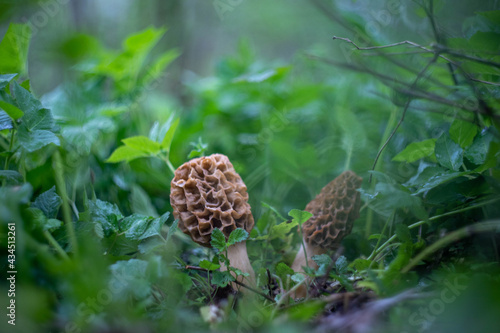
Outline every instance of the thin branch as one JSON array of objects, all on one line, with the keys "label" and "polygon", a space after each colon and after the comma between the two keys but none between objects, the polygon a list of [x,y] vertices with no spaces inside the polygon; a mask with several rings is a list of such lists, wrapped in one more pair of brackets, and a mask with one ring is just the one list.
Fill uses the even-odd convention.
[{"label": "thin branch", "polygon": [[[387,146],[403,122],[411,101],[412,99],[408,97],[400,119],[396,126],[386,141],[379,150],[375,158],[374,162],[372,166],[372,170],[375,170],[376,165],[383,151]],[[417,84],[420,79],[431,65],[437,60],[439,54],[435,54],[434,56],[422,70],[416,78],[411,86],[410,90],[414,88]],[[371,173],[369,179],[370,184],[372,180],[373,173]]]}]

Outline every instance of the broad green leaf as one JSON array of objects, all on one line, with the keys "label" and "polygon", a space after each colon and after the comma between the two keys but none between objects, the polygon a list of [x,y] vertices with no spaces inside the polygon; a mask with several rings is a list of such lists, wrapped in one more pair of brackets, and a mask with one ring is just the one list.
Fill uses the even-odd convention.
[{"label": "broad green leaf", "polygon": [[126,238],[134,240],[141,240],[146,239],[153,236],[160,235],[161,228],[164,223],[167,220],[163,218],[154,218],[138,214],[133,214],[124,218],[120,223],[120,232],[125,232]]},{"label": "broad green leaf", "polygon": [[495,138],[491,132],[487,131],[487,132],[481,134],[476,137],[471,145],[466,149],[465,153],[465,157],[471,162],[477,165],[481,165],[485,162],[488,152],[490,146],[490,142]]},{"label": "broad green leaf", "polygon": [[28,183],[24,183],[23,185],[19,186],[4,186],[0,187],[0,221],[6,223],[20,220],[21,218],[19,210],[20,205],[27,204],[29,201],[33,192],[32,186]]},{"label": "broad green leaf", "polygon": [[[39,100],[34,97],[29,91],[19,85],[16,81],[11,81],[10,88],[14,96],[18,107],[25,113],[23,117],[23,122],[27,119],[31,119],[32,116],[37,120],[36,112],[41,109],[42,109],[42,105]],[[32,124],[28,127],[30,127],[34,124]],[[36,125],[37,121],[34,122]]]},{"label": "broad green leaf", "polygon": [[80,215],[80,221],[91,222],[97,224],[101,224],[104,231],[105,237],[109,237],[111,234],[121,232],[118,228],[118,220],[123,218],[123,216],[118,208],[116,204],[113,204],[97,199],[90,201],[89,199],[88,204],[87,211],[81,214]]},{"label": "broad green leaf", "polygon": [[235,278],[227,271],[214,271],[212,274],[211,283],[215,285],[220,287],[224,287],[228,285],[230,282],[235,281]]},{"label": "broad green leaf", "polygon": [[471,173],[472,172],[457,172],[448,170],[446,171],[437,173],[433,175],[424,183],[419,186],[414,194],[415,195],[426,192],[451,180]]},{"label": "broad green leaf", "polygon": [[45,215],[43,211],[39,209],[34,207],[29,207],[28,211],[31,215],[30,219],[36,229],[44,231],[50,231],[58,228],[62,226],[63,225],[62,221],[56,220],[58,219],[49,218]]},{"label": "broad green leaf", "polygon": [[460,145],[464,149],[471,145],[478,131],[478,127],[474,124],[459,119],[455,119],[451,125],[449,132],[451,139]]},{"label": "broad green leaf", "polygon": [[135,184],[132,185],[131,193],[129,197],[130,205],[133,213],[142,214],[142,215],[158,217],[158,213],[156,209],[153,205],[150,198],[146,192],[143,188]]},{"label": "broad green leaf", "polygon": [[419,142],[415,142],[410,144],[402,151],[395,156],[392,160],[394,161],[411,163],[425,157],[431,156],[434,152],[435,147],[436,139],[429,139]]},{"label": "broad green leaf", "polygon": [[171,143],[176,130],[179,124],[180,118],[176,118],[171,121],[171,124],[166,133],[162,141],[161,146],[164,149],[168,151],[170,150]]},{"label": "broad green leaf", "polygon": [[0,44],[0,74],[17,73],[25,74],[27,71],[26,65],[27,65],[28,50],[31,36],[31,27],[27,24],[17,24],[11,23]]},{"label": "broad green leaf", "polygon": [[248,237],[249,235],[247,231],[243,229],[239,228],[238,228],[234,230],[233,230],[229,236],[228,239],[227,245],[230,246],[239,242],[245,241]]},{"label": "broad green leaf", "polygon": [[147,137],[143,136],[133,136],[135,137],[130,137],[122,140],[123,143],[127,146],[136,150],[142,151],[146,153],[152,154],[156,154],[160,152],[161,148],[160,144],[156,142],[151,140]]},{"label": "broad green leaf", "polygon": [[207,260],[202,260],[201,262],[200,260],[199,267],[209,270],[210,271],[211,271],[219,269],[221,266],[221,265],[213,263]]},{"label": "broad green leaf", "polygon": [[32,207],[40,209],[48,218],[55,218],[60,207],[62,203],[62,199],[60,197],[56,192],[56,188],[54,185],[52,188],[45,192],[41,194],[37,197],[32,205]]},{"label": "broad green leaf", "polygon": [[291,280],[297,283],[299,283],[305,280],[305,278],[304,274],[300,273],[296,273],[291,276]]},{"label": "broad green leaf", "polygon": [[124,161],[128,162],[137,158],[149,156],[149,154],[139,150],[126,146],[119,146],[106,161],[108,163],[116,163]]},{"label": "broad green leaf", "polygon": [[118,261],[110,266],[109,267],[112,274],[110,285],[117,286],[120,288],[112,295],[118,300],[125,300],[130,298],[131,296],[141,300],[151,295],[151,284],[148,278],[148,262],[140,259],[130,259],[125,261]]},{"label": "broad green leaf", "polygon": [[13,119],[16,120],[22,117],[25,114],[20,109],[13,105],[4,101],[0,100],[0,108],[6,113]]},{"label": "broad green leaf", "polygon": [[447,135],[443,134],[436,142],[435,152],[438,162],[443,166],[454,171],[458,171],[461,166],[463,162],[463,158],[464,152],[460,145],[456,143]]},{"label": "broad green leaf", "polygon": [[225,251],[226,247],[226,241],[225,237],[223,233],[220,229],[216,228],[212,230],[211,241],[211,245],[216,251],[217,252],[221,252]]},{"label": "broad green leaf", "polygon": [[256,240],[262,240],[269,239],[267,240],[280,239],[284,239],[290,231],[298,226],[298,223],[295,221],[285,221],[279,224],[275,225],[274,225],[270,228],[269,233],[268,235],[259,236],[253,239]]},{"label": "broad green leaf", "polygon": [[395,209],[409,210],[417,217],[421,219],[426,219],[427,215],[422,205],[422,200],[418,197],[411,194],[407,189],[400,185],[381,183],[377,183],[375,187],[375,198],[368,203],[369,207],[379,214],[387,218],[391,216]]},{"label": "broad green leaf", "polygon": [[290,276],[294,274],[294,272],[289,266],[282,262],[281,262],[277,264],[275,269],[277,276],[278,276],[283,280],[281,281],[285,282],[287,278],[287,275],[291,275]]},{"label": "broad green leaf", "polygon": [[18,132],[18,141],[21,146],[28,152],[33,152],[46,146],[52,143],[58,146],[60,145],[60,141],[58,137],[52,132],[48,130],[33,130],[31,131],[27,130],[25,126],[20,126]]},{"label": "broad green leaf", "polygon": [[293,221],[296,221],[301,227],[303,223],[305,223],[311,216],[312,218],[313,214],[309,212],[296,209],[293,209],[287,214],[293,218]]},{"label": "broad green leaf", "polygon": [[168,243],[172,236],[176,231],[178,228],[178,220],[176,219],[169,228],[168,231],[167,237],[166,239],[166,243]]},{"label": "broad green leaf", "polygon": [[0,89],[2,89],[6,87],[9,83],[11,81],[19,74],[2,74],[4,75],[0,75]]}]

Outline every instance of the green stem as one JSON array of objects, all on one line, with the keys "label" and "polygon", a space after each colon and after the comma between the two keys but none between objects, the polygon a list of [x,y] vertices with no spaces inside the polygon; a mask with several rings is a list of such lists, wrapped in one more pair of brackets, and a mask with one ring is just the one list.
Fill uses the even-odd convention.
[{"label": "green stem", "polygon": [[172,164],[169,159],[169,155],[167,155],[164,159],[164,160],[166,163],[168,167],[172,173],[173,176],[175,176],[175,169],[173,165]]},{"label": "green stem", "polygon": [[[377,250],[383,235],[384,235],[386,229],[389,223],[389,221],[393,219],[394,217],[394,212],[393,212],[390,217],[386,220],[386,223],[385,223],[379,238],[378,239],[374,249],[372,253],[369,258],[371,258]],[[370,263],[370,268],[373,263],[373,261],[371,265]]]},{"label": "green stem", "polygon": [[500,231],[500,220],[496,220],[479,223],[464,227],[448,234],[423,250],[415,257],[408,263],[408,265],[401,270],[402,273],[406,273],[419,264],[421,260],[440,249],[445,247],[452,243],[469,236],[479,233],[495,231]]},{"label": "green stem", "polygon": [[63,259],[68,260],[69,260],[69,258],[67,254],[61,247],[57,241],[55,240],[50,232],[46,230],[45,229],[43,233],[48,242],[53,246],[56,251]]},{"label": "green stem", "polygon": [[65,223],[70,242],[71,248],[75,255],[78,256],[78,246],[77,242],[74,228],[71,216],[71,212],[70,207],[68,200],[66,188],[66,184],[64,180],[64,168],[61,157],[59,151],[56,150],[53,156],[53,162],[54,174],[57,187],[59,193],[62,200],[62,207],[63,219]]},{"label": "green stem", "polygon": [[[493,198],[495,199],[485,201],[480,203],[457,210],[438,215],[432,217],[427,220],[418,221],[407,228],[412,229],[431,221],[444,217],[460,213],[490,204],[500,200],[500,198]],[[367,259],[369,260],[373,260],[374,256],[384,250],[390,243],[396,239],[397,235],[393,235],[378,249],[371,254]]]},{"label": "green stem", "polygon": [[[11,137],[9,145],[8,152],[9,153],[13,152],[12,151],[14,140],[14,129],[15,128],[11,129]],[[4,170],[8,170],[8,168],[10,160],[11,155],[9,154],[6,158],[4,168]],[[4,186],[6,185],[6,181],[5,178],[2,184]]]}]

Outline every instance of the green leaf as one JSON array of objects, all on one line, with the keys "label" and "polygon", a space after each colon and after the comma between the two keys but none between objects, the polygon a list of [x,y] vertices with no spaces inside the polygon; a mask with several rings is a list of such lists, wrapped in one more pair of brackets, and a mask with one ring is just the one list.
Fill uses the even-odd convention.
[{"label": "green leaf", "polygon": [[296,221],[301,227],[304,222],[306,222],[311,216],[312,218],[313,214],[309,212],[296,209],[293,209],[287,214],[293,218],[293,221]]},{"label": "green leaf", "polygon": [[5,180],[7,184],[17,185],[23,182],[23,178],[21,174],[19,172],[12,170],[0,170],[0,182],[2,182]]},{"label": "green leaf", "polygon": [[438,162],[443,166],[454,171],[458,171],[463,162],[463,158],[464,152],[460,145],[456,143],[447,135],[443,134],[436,142],[435,152]]},{"label": "green leaf", "polygon": [[321,254],[323,255],[316,255],[312,256],[312,260],[319,266],[328,266],[332,264],[332,260],[331,257],[326,254]]},{"label": "green leaf", "polygon": [[6,87],[9,83],[11,81],[19,74],[2,74],[4,75],[0,75],[0,89],[2,89]]},{"label": "green leaf", "polygon": [[178,228],[178,220],[176,219],[169,228],[168,231],[167,237],[166,239],[166,243],[168,243],[172,236]]},{"label": "green leaf", "polygon": [[211,283],[217,286],[222,287],[226,287],[230,282],[235,281],[235,278],[227,271],[213,271],[212,276]]},{"label": "green leaf", "polygon": [[233,245],[239,242],[245,241],[248,237],[249,235],[247,231],[243,229],[239,228],[238,228],[234,230],[233,230],[229,236],[227,244],[229,246]]},{"label": "green leaf", "polygon": [[37,197],[32,205],[32,207],[40,209],[48,218],[55,218],[60,207],[62,203],[62,199],[60,197],[56,192],[56,188],[54,185],[52,188],[45,192],[41,194]]},{"label": "green leaf", "polygon": [[135,137],[130,137],[122,140],[123,143],[127,146],[136,150],[151,154],[156,154],[160,152],[161,148],[160,144],[156,142],[151,140],[147,137],[143,136],[133,136]]},{"label": "green leaf", "polygon": [[335,264],[335,268],[337,273],[340,274],[346,273],[348,266],[347,258],[345,256],[341,256],[336,260]]},{"label": "green leaf", "polygon": [[0,100],[0,108],[6,113],[13,119],[16,120],[22,117],[25,114],[20,109],[13,105],[4,101]]},{"label": "green leaf", "polygon": [[0,63],[0,74],[15,73],[19,73],[24,74],[28,72],[26,66],[27,64],[28,51],[31,35],[31,29],[29,25],[25,24],[17,24],[11,23],[0,44],[0,59],[2,59]]},{"label": "green leaf", "polygon": [[34,207],[30,207],[27,211],[31,214],[30,220],[33,222],[33,226],[37,229],[43,231],[50,231],[58,228],[62,226],[63,225],[62,221],[56,220],[58,219],[47,218],[43,211],[39,209]]},{"label": "green leaf", "polygon": [[429,139],[419,142],[415,142],[408,145],[405,149],[395,156],[392,160],[394,161],[411,163],[425,157],[431,156],[434,152],[435,147],[436,139]]},{"label": "green leaf", "polygon": [[291,280],[297,283],[299,283],[305,280],[305,278],[304,274],[300,273],[296,273],[291,276]]},{"label": "green leaf", "polygon": [[218,269],[222,266],[221,265],[213,263],[207,260],[203,260],[199,262],[199,267],[206,269],[210,271],[213,271]]},{"label": "green leaf", "polygon": [[23,125],[19,127],[18,134],[18,142],[25,150],[29,152],[33,152],[42,148],[52,143],[60,147],[60,141],[58,137],[52,132],[48,130],[34,130],[30,131]]},{"label": "green leaf", "polygon": [[486,132],[480,134],[466,150],[465,152],[465,156],[468,160],[477,165],[482,165],[486,160],[490,144],[494,137],[492,133],[488,131],[484,131]]},{"label": "green leaf", "polygon": [[221,230],[217,228],[215,228],[212,233],[211,238],[211,245],[216,251],[217,252],[221,252],[225,251],[227,245],[226,244],[225,236]]},{"label": "green leaf", "polygon": [[148,262],[143,260],[135,259],[130,259],[126,261],[118,261],[110,266],[109,266],[112,276],[109,285],[118,286],[119,293],[118,291],[112,295],[118,300],[124,301],[132,296],[138,299],[144,299],[150,296],[151,292],[151,284],[148,278]]},{"label": "green leaf", "polygon": [[425,183],[420,185],[414,195],[418,195],[418,194],[426,192],[451,180],[471,173],[472,172],[464,172],[452,171],[448,170],[446,171],[437,173],[431,176]]},{"label": "green leaf", "polygon": [[97,224],[101,224],[104,231],[105,237],[109,237],[111,234],[119,232],[118,225],[118,220],[123,218],[123,216],[118,208],[116,204],[113,204],[97,199],[88,202],[87,210],[84,214],[80,214],[80,220]]},{"label": "green leaf", "polygon": [[179,124],[180,118],[175,118],[177,119],[172,118],[171,123],[162,141],[161,146],[164,149],[168,151],[170,150],[171,143],[173,139],[174,134]]},{"label": "green leaf", "polygon": [[411,242],[411,236],[410,231],[407,225],[401,224],[403,223],[398,223],[396,226],[396,234],[400,241],[401,240],[403,242]]},{"label": "green leaf", "polygon": [[451,125],[449,132],[451,139],[460,145],[464,149],[471,145],[478,131],[478,127],[474,124],[459,119],[455,119]]},{"label": "green leaf", "polygon": [[148,66],[147,72],[144,76],[141,83],[143,85],[147,85],[158,78],[168,65],[178,57],[180,53],[177,49],[173,49],[164,53],[156,59],[154,63],[149,67]]},{"label": "green leaf", "polygon": [[289,266],[282,262],[281,262],[277,264],[275,269],[276,273],[276,275],[280,277],[281,278],[283,282],[285,282],[287,278],[287,275],[291,275],[290,276],[294,274],[294,272]]},{"label": "green leaf", "polygon": [[153,236],[160,235],[161,228],[165,221],[168,216],[160,218],[153,218],[146,216],[138,214],[133,214],[129,216],[124,218],[120,223],[120,232],[125,232],[125,237],[132,240],[141,240],[146,239]]},{"label": "green leaf", "polygon": [[158,213],[156,209],[153,205],[150,198],[146,192],[143,188],[133,183],[130,196],[130,205],[133,212],[139,214],[157,217]]},{"label": "green leaf", "polygon": [[8,129],[12,129],[13,127],[12,121],[8,114],[5,112],[0,110],[0,131],[3,130]]},{"label": "green leaf", "polygon": [[132,148],[128,146],[121,146],[116,149],[106,161],[108,163],[116,163],[124,161],[129,162],[132,160],[139,158],[148,156],[149,154],[139,150]]},{"label": "green leaf", "polygon": [[355,259],[351,264],[352,268],[353,266],[355,270],[359,272],[368,269],[372,261],[365,259],[357,258],[359,259]]},{"label": "green leaf", "polygon": [[27,126],[30,128],[35,125],[39,122],[38,117],[41,115],[36,116],[36,112],[41,109],[42,109],[42,105],[39,100],[34,97],[29,91],[19,85],[16,81],[11,81],[10,88],[12,92],[15,97],[16,102],[18,106],[25,114],[22,121],[30,121],[31,117],[35,117],[34,120]]}]

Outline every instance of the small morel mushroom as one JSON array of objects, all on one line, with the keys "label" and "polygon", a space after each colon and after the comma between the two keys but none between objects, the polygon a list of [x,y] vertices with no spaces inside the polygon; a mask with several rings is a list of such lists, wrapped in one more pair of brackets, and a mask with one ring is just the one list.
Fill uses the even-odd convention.
[{"label": "small morel mushroom", "polygon": [[[304,209],[314,215],[302,225],[303,239],[304,248],[302,245],[297,255],[291,268],[296,272],[303,272],[303,266],[308,266],[317,270],[318,266],[311,258],[316,255],[324,254],[328,250],[336,250],[340,245],[343,238],[351,232],[353,226],[353,222],[359,217],[360,201],[360,193],[356,190],[361,186],[362,179],[351,171],[345,171],[324,187],[318,195]],[[303,285],[295,291],[295,297],[305,297],[307,288]]]},{"label": "small morel mushroom", "polygon": [[[240,228],[250,232],[255,224],[248,201],[248,195],[246,186],[232,165],[227,156],[220,154],[214,154],[209,156],[197,158],[189,161],[180,166],[175,172],[175,176],[171,183],[170,203],[173,208],[174,217],[179,220],[179,227],[183,232],[191,237],[194,242],[206,247],[210,247],[212,231],[216,228],[220,229],[227,239],[233,230]],[[245,241],[229,246],[227,254],[231,266],[249,274],[247,278],[240,277],[237,281],[255,284],[255,277],[253,269],[249,261]],[[222,269],[228,270],[223,264]]]}]

